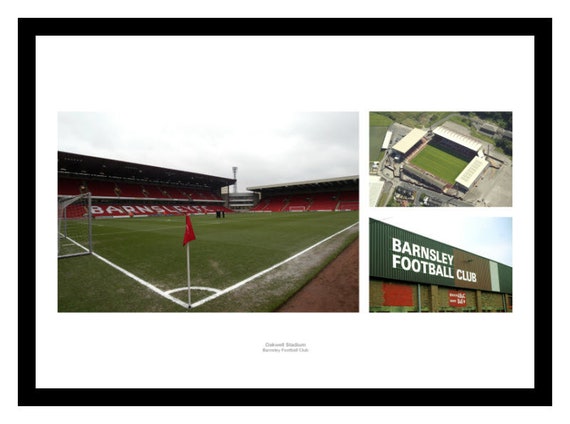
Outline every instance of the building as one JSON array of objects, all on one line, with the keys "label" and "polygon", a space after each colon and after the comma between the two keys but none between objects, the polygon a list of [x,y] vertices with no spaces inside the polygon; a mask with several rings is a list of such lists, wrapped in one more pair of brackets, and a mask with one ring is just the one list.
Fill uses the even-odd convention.
[{"label": "building", "polygon": [[422,129],[414,128],[405,136],[392,147],[393,151],[399,153],[404,157],[408,155],[424,138],[428,131]]},{"label": "building", "polygon": [[369,207],[376,207],[380,200],[384,184],[384,182],[380,176],[369,176]]},{"label": "building", "polygon": [[369,305],[370,312],[512,312],[512,267],[500,263],[379,221],[370,217]]},{"label": "building", "polygon": [[381,150],[387,150],[390,144],[390,143],[392,136],[392,131],[390,130],[388,130],[385,135],[385,137],[382,145]]},{"label": "building", "polygon": [[470,190],[479,180],[482,176],[484,172],[488,167],[490,165],[488,161],[478,156],[475,156],[458,176],[455,180],[456,186],[465,191]]},{"label": "building", "polygon": [[233,210],[237,212],[242,211],[248,211],[255,206],[258,202],[258,194],[251,192],[243,192],[241,193],[228,193],[228,207]]}]

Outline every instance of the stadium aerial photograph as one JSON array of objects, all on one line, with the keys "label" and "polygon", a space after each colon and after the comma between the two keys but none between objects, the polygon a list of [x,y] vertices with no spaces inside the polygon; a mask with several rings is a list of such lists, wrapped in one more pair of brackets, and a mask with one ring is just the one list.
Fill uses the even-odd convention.
[{"label": "stadium aerial photograph", "polygon": [[58,113],[58,312],[358,312],[359,120],[357,112],[326,112],[280,113],[234,111],[222,114],[167,115],[163,114],[67,112]]},{"label": "stadium aerial photograph", "polygon": [[370,207],[512,207],[512,112],[369,112],[369,173]]}]

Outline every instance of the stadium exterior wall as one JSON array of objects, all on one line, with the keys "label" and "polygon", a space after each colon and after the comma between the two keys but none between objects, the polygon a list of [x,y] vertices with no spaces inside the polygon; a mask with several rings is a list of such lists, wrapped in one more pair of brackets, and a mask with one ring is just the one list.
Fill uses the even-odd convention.
[{"label": "stadium exterior wall", "polygon": [[512,312],[512,268],[505,265],[376,220],[370,218],[369,307],[372,312]]}]

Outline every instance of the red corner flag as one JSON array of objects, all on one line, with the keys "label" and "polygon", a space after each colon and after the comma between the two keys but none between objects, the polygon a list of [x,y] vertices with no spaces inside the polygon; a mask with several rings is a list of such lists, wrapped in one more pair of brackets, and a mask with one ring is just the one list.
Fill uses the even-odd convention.
[{"label": "red corner flag", "polygon": [[183,242],[183,246],[184,246],[189,242],[196,239],[194,231],[191,222],[190,217],[187,213],[186,218],[186,227]]}]

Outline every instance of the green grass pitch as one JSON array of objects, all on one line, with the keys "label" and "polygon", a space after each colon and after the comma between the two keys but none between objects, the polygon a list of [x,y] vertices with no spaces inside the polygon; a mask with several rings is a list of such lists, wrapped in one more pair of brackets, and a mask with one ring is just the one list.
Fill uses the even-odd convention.
[{"label": "green grass pitch", "polygon": [[[358,223],[358,211],[341,212],[238,214],[230,213],[219,219],[212,215],[195,215],[190,218],[197,239],[188,243],[190,255],[191,296],[192,304],[203,304],[189,309],[180,306],[180,302],[188,302],[187,263],[186,247],[182,246],[185,227],[185,216],[114,219],[94,219],[93,224],[93,249],[95,254],[58,260],[58,312],[185,312],[209,312],[272,311],[297,291],[357,237],[358,231],[341,231]],[[286,278],[261,285],[254,279],[237,289],[220,295],[211,301],[205,301],[215,293],[229,288],[281,262],[338,232],[342,232],[333,238],[342,240],[327,259],[316,263],[308,270]],[[180,300],[179,304],[161,295],[157,291]]]},{"label": "green grass pitch", "polygon": [[411,163],[427,171],[451,184],[453,184],[458,176],[468,164],[468,162],[428,144],[411,160]]}]

